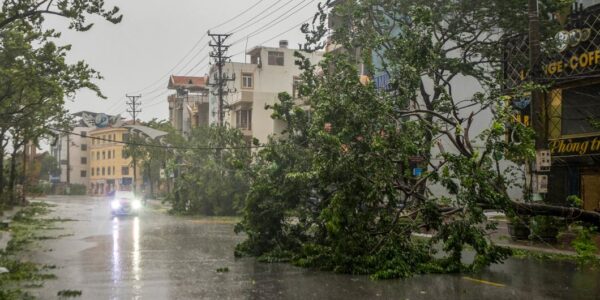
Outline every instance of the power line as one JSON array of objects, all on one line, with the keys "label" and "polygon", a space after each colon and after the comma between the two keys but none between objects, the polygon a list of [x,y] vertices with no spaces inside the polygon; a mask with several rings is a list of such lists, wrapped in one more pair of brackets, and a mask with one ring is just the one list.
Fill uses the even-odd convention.
[{"label": "power line", "polygon": [[[234,33],[241,28],[245,27],[245,29],[249,28],[254,25],[264,20],[270,15],[266,15],[264,19],[260,17],[265,13],[269,12],[270,8],[268,9],[262,11],[262,12],[239,25],[232,29],[226,32],[230,33]],[[275,13],[291,3],[296,0],[289,0],[289,1],[280,6],[276,9],[274,11],[270,12],[270,14],[271,15]]]},{"label": "power line", "polygon": [[136,115],[141,112],[141,111],[142,110],[137,108],[141,105],[141,101],[138,100],[141,98],[141,95],[133,96],[126,95],[128,96],[126,96],[129,100],[125,103],[129,106],[129,110],[127,110],[131,115],[133,119],[134,124],[135,126],[136,120]]},{"label": "power line", "polygon": [[189,70],[185,75],[187,75],[191,74],[193,70],[194,70],[206,60],[209,58],[209,55],[206,55],[205,57]]},{"label": "power line", "polygon": [[[283,32],[282,32],[275,36],[271,37],[271,38],[260,43],[258,44],[261,45],[262,45],[271,41],[295,29],[296,29],[303,24],[313,18],[314,17],[310,17],[306,19],[290,28],[289,28]],[[239,55],[245,52],[245,50],[241,51],[240,51],[232,55],[233,56]]]},{"label": "power line", "polygon": [[[152,83],[132,93],[139,93],[152,87],[161,82],[167,76],[168,76],[193,52],[196,47],[202,43],[202,41],[208,36],[203,35],[184,56],[167,72],[158,79]],[[220,24],[213,27],[210,29],[214,29],[230,22],[250,11],[265,0],[259,0],[259,1],[250,6],[235,16],[225,21]],[[182,70],[190,64],[190,63],[197,55],[190,59],[187,64],[183,66]],[[198,53],[202,52],[206,47],[203,47]]]},{"label": "power line", "polygon": [[73,135],[87,138],[89,139],[103,141],[113,143],[128,145],[143,147],[158,148],[162,149],[185,150],[231,150],[254,149],[265,148],[267,145],[250,146],[228,147],[188,147],[182,146],[162,145],[124,141],[109,140],[109,139],[97,137],[93,137],[89,135],[84,136],[79,133],[74,132],[56,128],[49,127],[48,129],[65,134],[69,135]]},{"label": "power line", "polygon": [[[164,78],[170,75],[189,55],[193,52],[196,47],[202,43],[202,42],[206,37],[206,35],[203,35],[186,54],[167,72],[158,79],[152,83],[145,87],[134,92],[132,93],[139,93],[152,87],[164,80]],[[204,48],[198,51],[199,54],[205,47]],[[193,56],[192,61],[194,57]]]},{"label": "power line", "polygon": [[227,82],[235,80],[235,73],[231,77],[228,75],[223,73],[223,67],[230,57],[226,56],[228,50],[231,45],[225,45],[225,41],[230,37],[230,34],[211,34],[209,31],[208,35],[212,38],[212,43],[208,44],[214,49],[209,55],[213,58],[218,70],[215,79],[215,83],[210,86],[217,86],[217,93],[215,93],[218,97],[218,122],[219,126],[224,126],[224,118],[225,114],[224,109],[224,94],[230,92],[225,90]]},{"label": "power line", "polygon": [[[232,46],[250,37],[252,37],[264,32],[265,31],[280,23],[284,21],[288,18],[297,13],[316,0],[311,0],[303,6],[298,9],[294,11],[293,10],[307,1],[304,0],[284,13],[277,18],[266,24],[254,31],[244,37],[232,42]],[[292,13],[288,15],[291,11]]]},{"label": "power line", "polygon": [[247,12],[251,10],[257,6],[262,2],[265,0],[259,0],[258,2],[252,5],[237,15],[223,22],[222,23],[211,28],[209,29],[212,30],[213,30],[234,20],[241,16]]}]

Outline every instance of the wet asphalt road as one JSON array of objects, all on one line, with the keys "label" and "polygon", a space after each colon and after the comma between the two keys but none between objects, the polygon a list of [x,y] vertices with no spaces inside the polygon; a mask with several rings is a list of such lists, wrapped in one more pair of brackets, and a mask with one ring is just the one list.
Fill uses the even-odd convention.
[{"label": "wet asphalt road", "polygon": [[[244,238],[233,234],[233,222],[204,218],[183,218],[170,216],[157,209],[148,208],[138,217],[111,218],[107,201],[99,198],[81,197],[50,197],[43,200],[57,205],[53,216],[78,220],[73,222],[56,223],[65,229],[48,231],[47,235],[70,235],[63,238],[39,241],[32,252],[26,255],[37,263],[57,265],[54,272],[59,278],[46,282],[43,288],[30,290],[33,294],[42,299],[56,299],[57,292],[64,289],[79,290],[83,292],[81,299],[339,299],[600,299],[600,271],[579,271],[572,263],[512,259],[501,265],[496,265],[481,273],[465,275],[435,275],[419,276],[406,280],[372,281],[363,276],[340,275],[297,268],[286,264],[263,264],[250,259],[234,259],[233,247]],[[217,268],[228,267],[230,272],[218,273]]]}]

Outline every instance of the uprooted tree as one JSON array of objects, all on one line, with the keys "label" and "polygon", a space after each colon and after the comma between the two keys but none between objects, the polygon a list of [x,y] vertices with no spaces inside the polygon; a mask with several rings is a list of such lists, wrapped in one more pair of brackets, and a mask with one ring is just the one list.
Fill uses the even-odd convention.
[{"label": "uprooted tree", "polygon": [[[273,118],[288,122],[287,139],[272,139],[258,155],[251,177],[253,181],[246,201],[243,220],[236,229],[247,234],[248,239],[236,248],[237,255],[253,255],[275,260],[291,260],[298,265],[349,273],[372,274],[377,278],[402,277],[421,272],[452,272],[477,269],[504,260],[511,252],[493,244],[486,233],[496,225],[484,215],[484,209],[497,209],[513,216],[530,214],[553,215],[600,224],[600,214],[570,208],[514,201],[509,194],[510,189],[526,189],[521,182],[522,166],[533,158],[533,131],[513,121],[513,113],[501,93],[500,68],[501,36],[526,29],[527,1],[368,0],[364,1],[343,1],[335,7],[335,23],[342,24],[332,35],[331,40],[343,49],[326,55],[326,59],[315,67],[299,55],[299,67],[304,70],[300,92],[303,104],[283,93],[274,108]],[[318,49],[325,30],[328,8],[323,5],[315,18],[317,25],[303,27],[310,43]],[[357,63],[362,63],[367,75],[384,74],[389,75],[389,85],[377,88],[374,82],[366,84],[359,79]],[[473,261],[463,265],[462,252],[467,244],[477,253]],[[542,9],[547,12],[561,8],[565,1],[543,1]],[[413,232],[432,232],[432,240],[414,240]],[[514,142],[506,141],[507,124],[512,127]],[[440,244],[441,256],[434,255]],[[310,113],[304,109],[302,105],[310,105]],[[470,92],[468,86],[478,86]]]}]

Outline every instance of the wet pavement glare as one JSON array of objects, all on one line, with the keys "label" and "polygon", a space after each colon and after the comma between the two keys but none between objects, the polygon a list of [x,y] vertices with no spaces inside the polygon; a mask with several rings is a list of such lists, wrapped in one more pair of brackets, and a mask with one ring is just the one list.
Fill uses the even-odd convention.
[{"label": "wet pavement glare", "polygon": [[[449,275],[425,275],[403,280],[371,281],[368,277],[337,274],[308,270],[285,264],[270,264],[260,263],[251,258],[235,259],[232,250],[244,237],[233,233],[234,222],[221,219],[175,217],[157,209],[147,208],[137,217],[111,218],[107,199],[80,197],[50,197],[43,200],[57,205],[52,216],[77,220],[55,224],[64,229],[47,231],[55,236],[69,235],[59,239],[39,241],[32,252],[27,255],[30,260],[43,264],[56,265],[54,272],[59,278],[45,282],[44,288],[32,289],[31,293],[42,299],[56,299],[58,290],[82,290],[82,299],[388,299],[600,299],[600,271],[577,270],[573,263],[541,261],[533,259],[511,259],[501,265],[495,265],[484,271],[475,274]],[[220,268],[229,268],[228,272],[216,272]]]}]

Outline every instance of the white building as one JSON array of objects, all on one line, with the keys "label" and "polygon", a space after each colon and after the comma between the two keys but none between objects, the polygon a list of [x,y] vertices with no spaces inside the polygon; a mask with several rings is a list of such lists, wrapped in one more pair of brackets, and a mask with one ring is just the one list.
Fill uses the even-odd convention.
[{"label": "white building", "polygon": [[89,186],[90,177],[89,166],[91,162],[90,153],[90,147],[92,142],[89,136],[90,132],[98,128],[113,127],[120,127],[123,119],[119,116],[110,116],[105,114],[83,111],[73,114],[75,121],[73,129],[71,130],[72,134],[68,134],[64,132],[57,132],[57,138],[55,143],[51,145],[50,152],[51,156],[57,160],[60,168],[60,174],[51,174],[50,179],[53,183],[62,184],[79,184]]},{"label": "white building", "polygon": [[169,112],[169,119],[173,127],[180,133],[186,136],[191,132],[192,128],[208,125],[209,112],[208,97],[208,89],[206,85],[207,77],[179,76],[172,75],[169,80],[168,89],[176,91],[174,94],[168,96]]},{"label": "white building", "polygon": [[62,183],[79,184],[88,186],[89,182],[88,166],[89,162],[89,146],[90,142],[86,136],[93,128],[77,126],[73,130],[77,135],[60,134],[55,145],[53,145],[50,150],[51,155],[56,159],[60,167],[60,176],[51,176],[51,180],[56,183]]},{"label": "white building", "polygon": [[[279,135],[285,128],[285,123],[271,119],[272,111],[265,109],[265,105],[272,105],[278,102],[278,93],[287,92],[291,95],[296,94],[295,85],[299,79],[301,72],[295,64],[296,59],[294,55],[295,49],[289,49],[286,41],[280,41],[280,48],[275,48],[259,46],[254,48],[246,53],[250,58],[250,63],[231,62],[224,65],[223,73],[236,80],[229,81],[226,89],[228,93],[225,97],[225,122],[232,127],[241,129],[248,138],[256,138],[261,143],[267,143],[269,135]],[[211,93],[209,97],[210,123],[214,124],[218,122],[218,96],[215,95],[217,87],[211,85]],[[322,59],[322,52],[310,53],[302,52],[314,65]],[[214,65],[210,72],[209,78],[213,82],[218,69]]]}]

